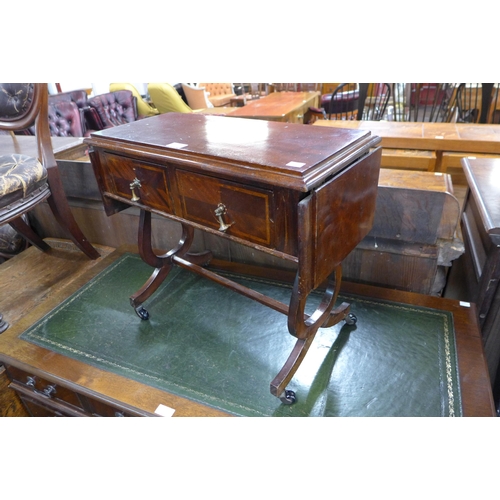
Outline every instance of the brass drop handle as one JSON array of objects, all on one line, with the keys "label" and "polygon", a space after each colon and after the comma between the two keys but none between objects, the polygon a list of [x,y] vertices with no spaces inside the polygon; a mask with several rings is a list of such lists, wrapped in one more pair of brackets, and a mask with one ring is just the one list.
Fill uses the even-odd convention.
[{"label": "brass drop handle", "polygon": [[235,223],[233,222],[232,222],[228,224],[225,223],[223,219],[223,215],[227,214],[227,210],[224,204],[220,203],[219,203],[217,208],[216,208],[214,212],[217,219],[218,219],[220,226],[218,229],[219,231],[224,232],[230,227]]},{"label": "brass drop handle", "polygon": [[130,188],[132,192],[132,196],[131,201],[133,201],[135,202],[140,200],[140,197],[135,193],[134,189],[136,188],[140,188],[142,187],[140,182],[138,178],[136,177],[130,185]]},{"label": "brass drop handle", "polygon": [[49,385],[43,390],[43,394],[47,396],[47,397],[51,397],[52,395],[56,393],[56,389],[54,385]]}]

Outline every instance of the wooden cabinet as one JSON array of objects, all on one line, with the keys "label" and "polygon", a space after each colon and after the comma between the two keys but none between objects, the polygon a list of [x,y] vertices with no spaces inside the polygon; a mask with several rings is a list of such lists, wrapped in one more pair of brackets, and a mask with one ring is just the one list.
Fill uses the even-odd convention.
[{"label": "wooden cabinet", "polygon": [[[467,290],[467,300],[476,303],[491,381],[498,386],[499,382],[498,369],[500,358],[500,195],[500,160],[481,158],[463,158],[462,164],[468,183],[468,191],[462,216],[462,229],[465,246],[465,274]],[[500,396],[500,391],[496,390],[497,404]]]}]

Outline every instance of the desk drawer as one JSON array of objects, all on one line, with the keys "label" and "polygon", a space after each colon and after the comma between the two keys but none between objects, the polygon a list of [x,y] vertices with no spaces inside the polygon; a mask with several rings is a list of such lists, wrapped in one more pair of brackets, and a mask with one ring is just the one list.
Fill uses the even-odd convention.
[{"label": "desk drawer", "polygon": [[107,401],[103,401],[77,392],[58,383],[51,382],[41,377],[12,366],[6,366],[8,377],[11,381],[9,387],[18,394],[30,414],[35,417],[50,416],[94,417],[99,416],[115,416],[120,417],[147,416],[142,412],[131,408],[127,409]]},{"label": "desk drawer", "polygon": [[[275,226],[273,214],[274,210],[274,198],[273,191],[241,185],[225,181],[212,177],[179,170],[175,171],[179,198],[178,215],[190,221],[199,223],[211,228],[220,230],[226,234],[269,247],[273,247],[274,243]],[[216,212],[220,206],[222,222],[230,227],[223,229],[221,225],[221,221]]]},{"label": "desk drawer", "polygon": [[[102,153],[102,161],[106,190],[113,194],[122,197],[126,200],[132,200],[134,193],[138,198],[137,202],[144,205],[170,214],[172,206],[167,176],[167,169],[160,166],[107,153]],[[132,193],[131,185],[136,178],[137,185]]]}]

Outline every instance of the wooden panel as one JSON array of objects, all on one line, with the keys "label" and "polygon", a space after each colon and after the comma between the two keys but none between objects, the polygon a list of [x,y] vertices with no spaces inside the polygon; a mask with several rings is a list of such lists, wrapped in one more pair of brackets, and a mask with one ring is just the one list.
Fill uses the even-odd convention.
[{"label": "wooden panel", "polygon": [[444,287],[444,282],[436,282],[436,278],[439,271],[438,266],[438,248],[435,246],[405,243],[392,240],[374,239],[367,236],[346,258],[342,264],[343,276],[345,280],[417,293],[428,294],[436,294]]},{"label": "wooden panel", "polygon": [[8,387],[10,382],[7,376],[6,371],[4,366],[0,365],[0,417],[27,417],[29,414],[23,405],[18,395]]},{"label": "wooden panel", "polygon": [[315,210],[315,228],[312,236],[315,240],[314,264],[315,268],[315,287],[328,277],[333,267],[339,265],[342,261],[369,232],[374,220],[381,149],[379,148],[368,156],[352,165],[317,190]]},{"label": "wooden panel", "polygon": [[436,153],[432,151],[408,150],[383,148],[381,162],[381,167],[386,168],[404,169],[428,171],[431,172],[435,170],[436,160]]}]

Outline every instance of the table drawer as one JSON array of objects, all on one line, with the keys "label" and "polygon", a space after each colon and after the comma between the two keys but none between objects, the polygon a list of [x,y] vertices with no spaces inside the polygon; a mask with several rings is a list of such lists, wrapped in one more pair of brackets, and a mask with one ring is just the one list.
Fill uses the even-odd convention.
[{"label": "table drawer", "polygon": [[[167,169],[163,167],[145,162],[123,157],[115,154],[103,153],[102,157],[103,161],[103,168],[106,190],[113,194],[122,197],[126,200],[132,200],[144,205],[170,214],[172,205],[167,175]],[[131,184],[135,182],[135,186],[132,191]],[[133,200],[135,194],[138,200]]]},{"label": "table drawer", "polygon": [[179,216],[186,219],[220,231],[226,234],[238,237],[259,244],[270,247],[274,246],[275,231],[274,212],[274,198],[273,191],[247,186],[225,181],[209,176],[197,174],[179,169],[176,173],[176,177],[179,201]]}]

